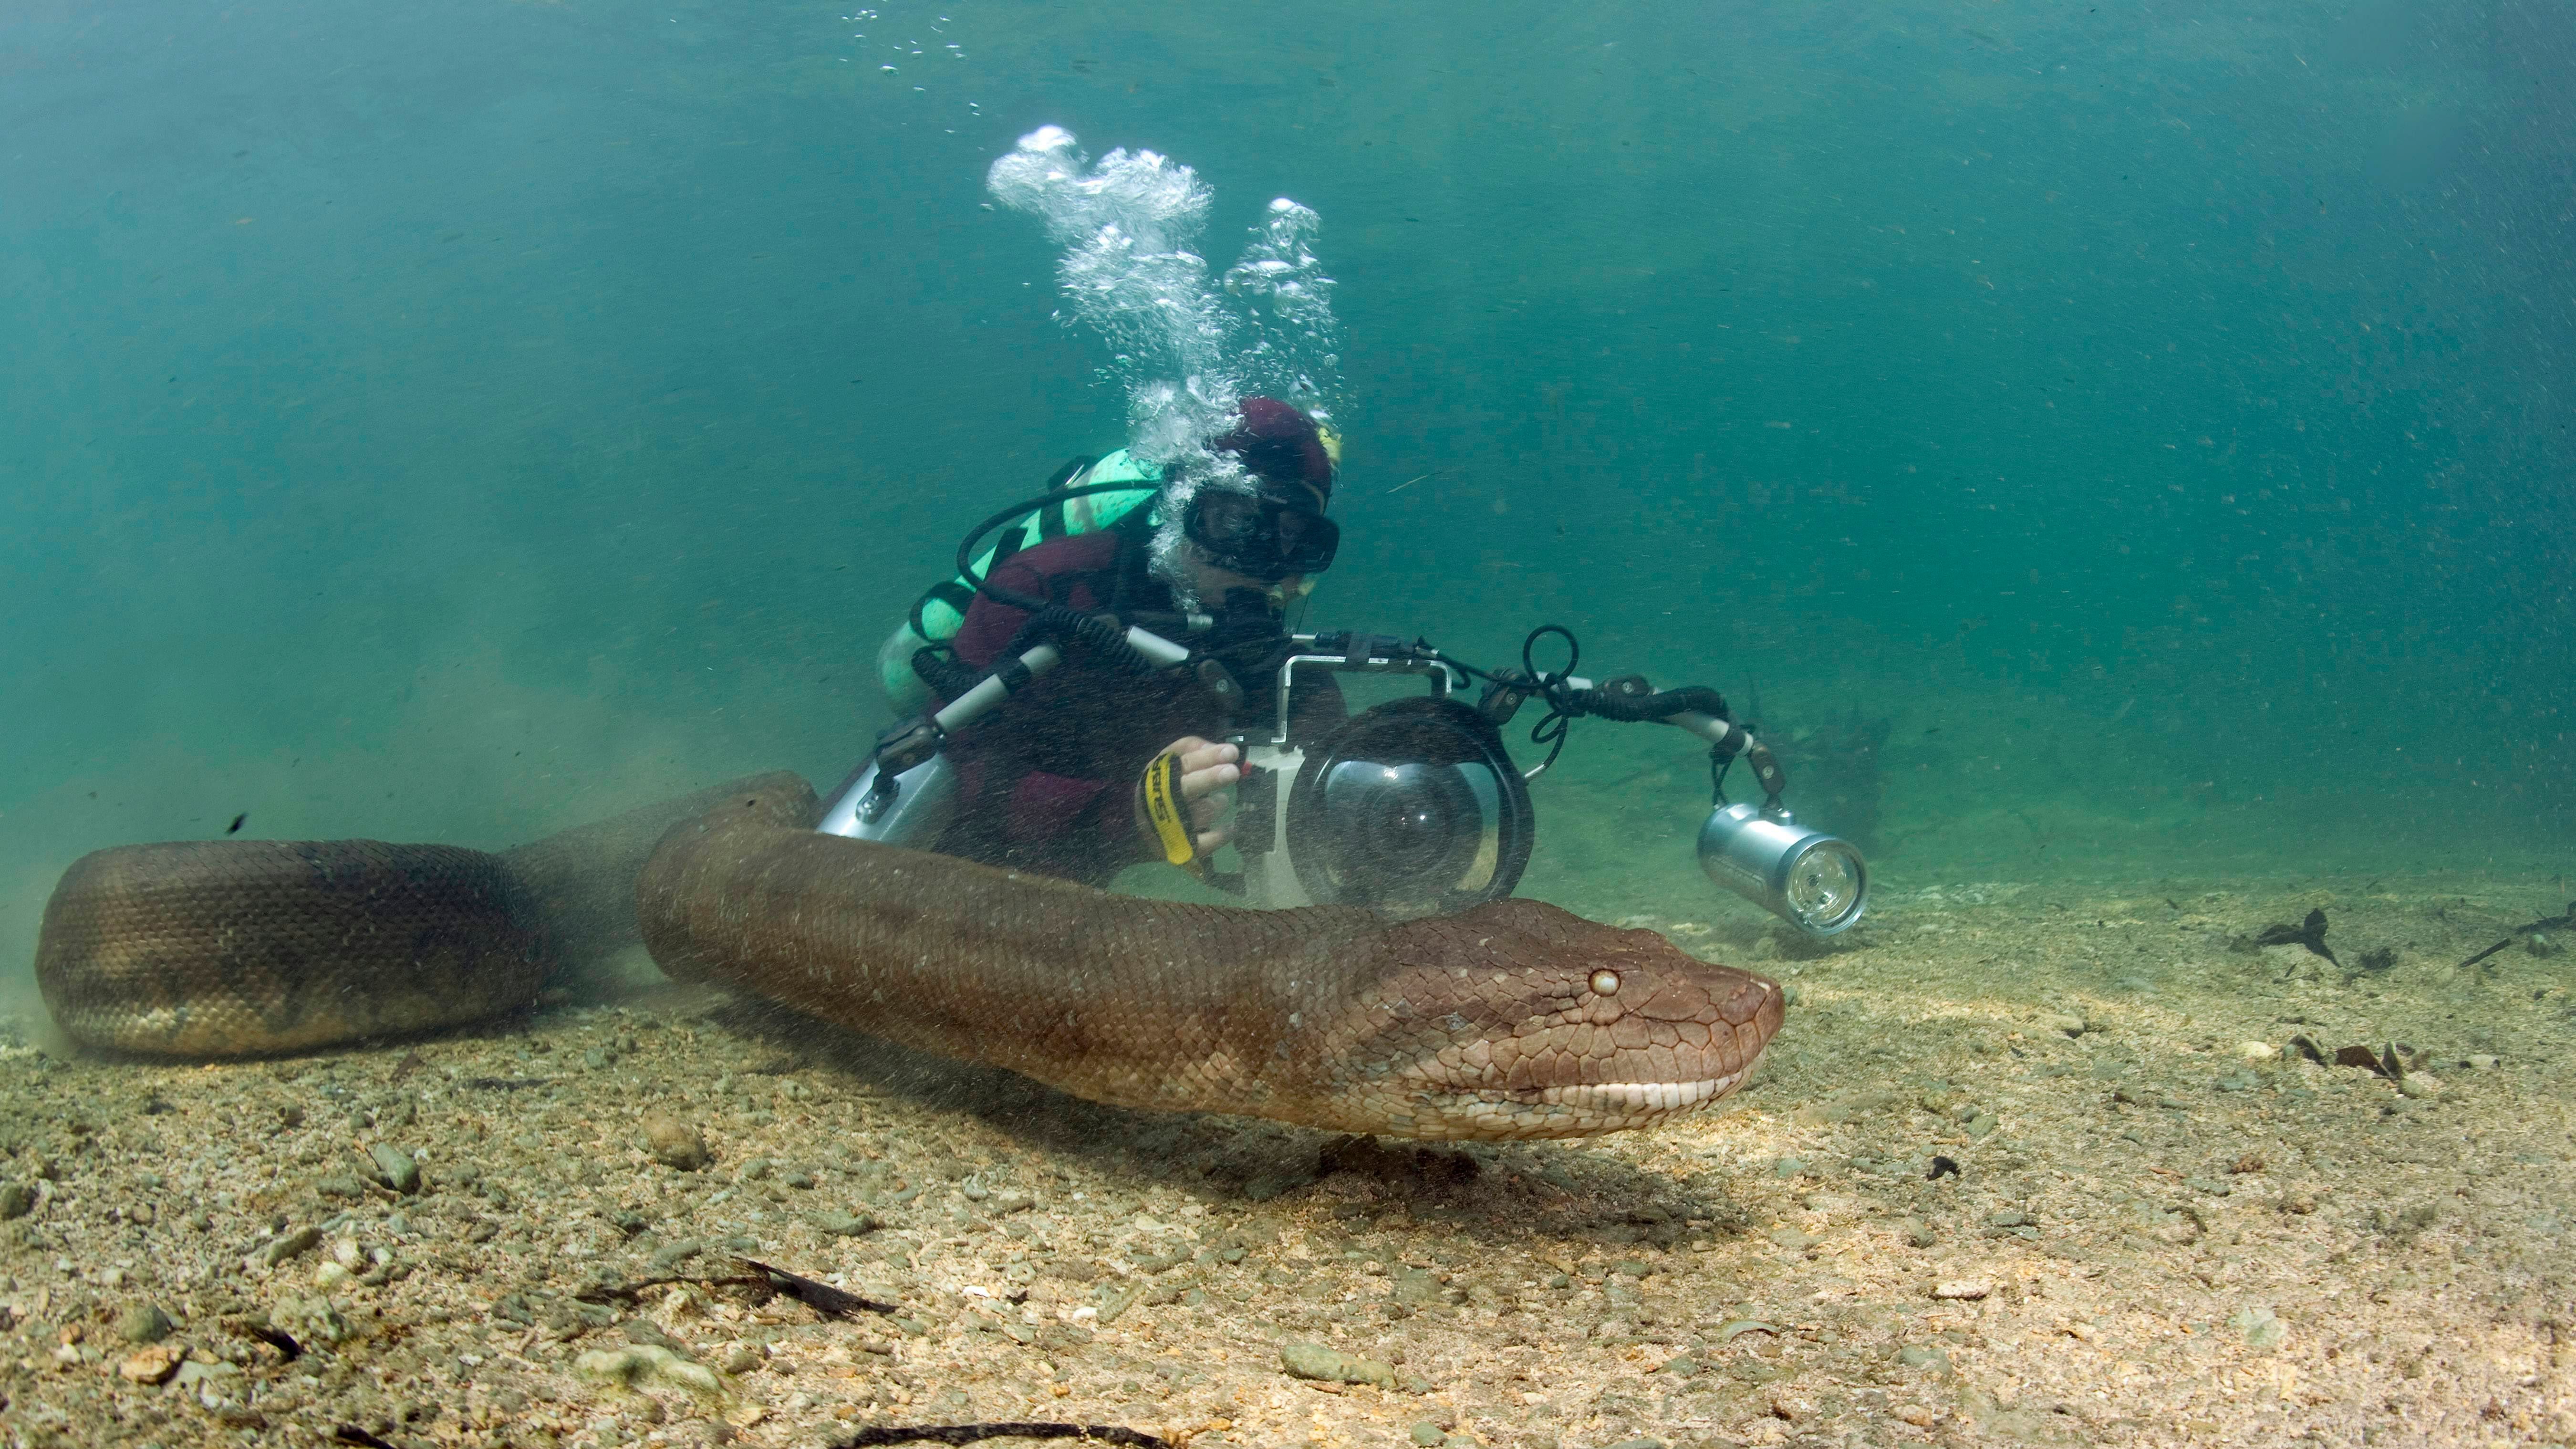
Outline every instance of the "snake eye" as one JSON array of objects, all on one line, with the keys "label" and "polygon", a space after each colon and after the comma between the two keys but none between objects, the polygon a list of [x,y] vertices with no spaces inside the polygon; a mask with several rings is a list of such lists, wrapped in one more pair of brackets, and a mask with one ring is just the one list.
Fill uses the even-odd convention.
[{"label": "snake eye", "polygon": [[1616,971],[1605,968],[1595,970],[1591,975],[1588,983],[1591,991],[1596,995],[1606,997],[1615,995],[1620,988],[1620,977]]}]

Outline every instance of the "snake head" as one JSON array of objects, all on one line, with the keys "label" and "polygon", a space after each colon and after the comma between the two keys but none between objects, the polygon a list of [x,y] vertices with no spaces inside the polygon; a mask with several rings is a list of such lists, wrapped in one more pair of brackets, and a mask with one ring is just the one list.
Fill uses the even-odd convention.
[{"label": "snake head", "polygon": [[1704,1108],[1741,1086],[1784,1018],[1782,988],[1765,977],[1690,957],[1652,931],[1610,928],[1536,901],[1507,898],[1455,916],[1414,921],[1388,932],[1374,979],[1329,1028],[1320,1059],[1331,1064],[1346,1121],[1353,1101],[1365,1102],[1376,1132],[1401,1137],[1486,1140],[1588,1136],[1648,1126]]}]

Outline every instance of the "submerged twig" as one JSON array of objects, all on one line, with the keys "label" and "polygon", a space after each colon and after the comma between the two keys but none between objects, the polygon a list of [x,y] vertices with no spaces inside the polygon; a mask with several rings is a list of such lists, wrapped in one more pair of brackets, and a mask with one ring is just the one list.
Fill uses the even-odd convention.
[{"label": "submerged twig", "polygon": [[2517,938],[2541,931],[2576,928],[2576,901],[2571,901],[2566,912],[2558,916],[2542,918],[2511,929],[2507,937],[2463,960],[2457,969],[2466,969],[2504,950]]},{"label": "submerged twig", "polygon": [[2322,957],[2342,970],[2342,963],[2324,943],[2327,921],[2323,908],[2313,908],[2300,926],[2275,925],[2264,928],[2254,939],[2257,946],[2297,944],[2304,946],[2310,953]]},{"label": "submerged twig", "polygon": [[802,1302],[826,1318],[847,1318],[861,1312],[889,1315],[899,1311],[896,1305],[878,1302],[760,1261],[737,1255],[736,1261],[752,1269],[753,1273],[719,1277],[680,1275],[652,1278],[621,1285],[596,1285],[582,1289],[574,1296],[587,1302],[635,1302],[653,1288],[672,1286],[754,1289],[761,1299],[782,1294]]},{"label": "submerged twig", "polygon": [[1073,1439],[1145,1449],[1168,1449],[1168,1441],[1156,1435],[1120,1426],[1043,1422],[999,1422],[981,1424],[938,1426],[890,1426],[861,1430],[856,1436],[838,1441],[834,1449],[864,1449],[868,1446],[926,1443],[965,1445],[992,1438]]},{"label": "submerged twig", "polygon": [[862,1311],[889,1315],[896,1311],[895,1305],[880,1303],[754,1259],[737,1256],[736,1260],[764,1274],[770,1287],[804,1303],[826,1317],[845,1318]]}]

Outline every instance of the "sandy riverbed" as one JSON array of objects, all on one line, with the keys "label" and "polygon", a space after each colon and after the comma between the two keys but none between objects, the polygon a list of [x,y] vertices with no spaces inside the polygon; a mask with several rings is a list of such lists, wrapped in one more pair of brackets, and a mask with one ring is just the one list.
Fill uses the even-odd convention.
[{"label": "sandy riverbed", "polygon": [[[2576,1441],[2576,1148],[2568,957],[2516,946],[2463,973],[2452,963],[2566,901],[2548,881],[2357,876],[2228,885],[1960,884],[1886,899],[1852,941],[1816,953],[1738,921],[1648,920],[1691,949],[1775,972],[1801,996],[1755,1085],[1711,1114],[1651,1134],[1417,1156],[1254,1123],[1103,1110],[996,1074],[961,1071],[634,972],[628,989],[473,1033],[265,1063],[172,1067],[66,1056],[26,1020],[0,1056],[0,1435],[13,1446],[246,1443],[823,1445],[879,1425],[1044,1419],[1124,1426],[1195,1444],[1544,1445],[1986,1442],[2439,1444]],[[646,1280],[741,1277],[737,1251],[896,1307],[841,1322],[742,1286]],[[2322,904],[2343,960],[2386,949],[2394,963],[2348,974],[2294,946],[2251,949],[2245,937]],[[2414,1085],[2300,1059],[2293,1039],[2416,1048]],[[701,1134],[711,1159],[690,1170],[656,1159],[645,1118],[658,1112]],[[380,1145],[417,1162],[417,1191],[384,1188]]]}]

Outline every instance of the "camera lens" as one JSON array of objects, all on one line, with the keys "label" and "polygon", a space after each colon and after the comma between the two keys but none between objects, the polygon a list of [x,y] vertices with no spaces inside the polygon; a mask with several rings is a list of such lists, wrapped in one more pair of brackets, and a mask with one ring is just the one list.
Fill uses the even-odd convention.
[{"label": "camera lens", "polygon": [[1509,892],[1527,858],[1530,807],[1490,722],[1451,701],[1408,700],[1378,707],[1350,721],[1307,755],[1287,805],[1286,840],[1301,885],[1313,900],[1361,904],[1399,914],[1454,911]]},{"label": "camera lens", "polygon": [[1338,766],[1324,777],[1327,830],[1336,847],[1335,874],[1358,879],[1378,879],[1409,894],[1447,887],[1458,874],[1461,848],[1471,849],[1483,826],[1474,798],[1454,766],[1392,765],[1353,761]]}]

